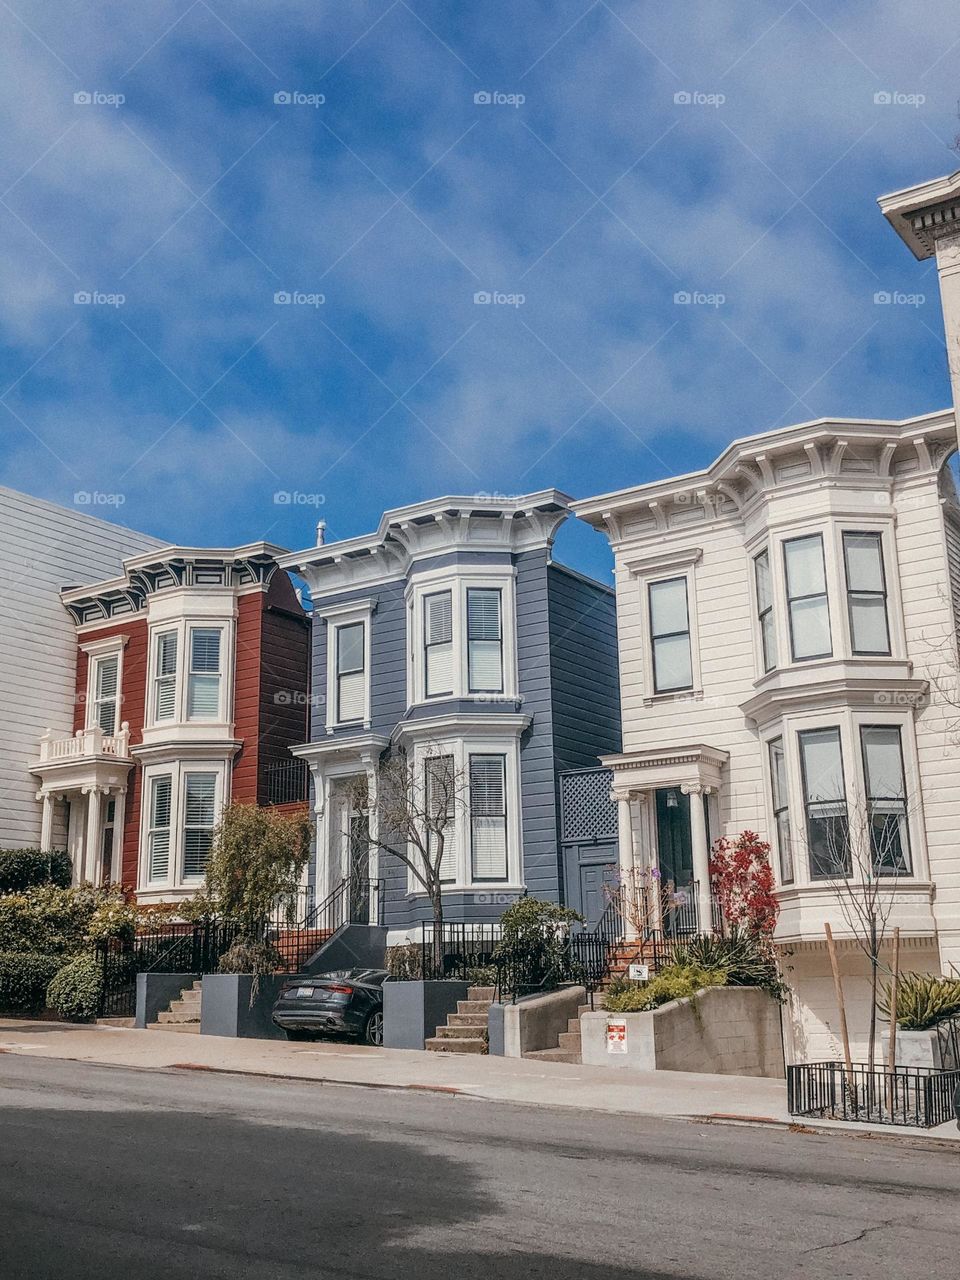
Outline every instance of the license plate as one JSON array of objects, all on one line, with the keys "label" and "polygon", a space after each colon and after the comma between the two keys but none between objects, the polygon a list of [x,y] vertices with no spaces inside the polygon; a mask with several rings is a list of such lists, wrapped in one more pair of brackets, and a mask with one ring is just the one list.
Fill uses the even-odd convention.
[{"label": "license plate", "polygon": [[314,988],[310,987],[299,987],[295,993],[296,998],[311,998],[314,994]]}]

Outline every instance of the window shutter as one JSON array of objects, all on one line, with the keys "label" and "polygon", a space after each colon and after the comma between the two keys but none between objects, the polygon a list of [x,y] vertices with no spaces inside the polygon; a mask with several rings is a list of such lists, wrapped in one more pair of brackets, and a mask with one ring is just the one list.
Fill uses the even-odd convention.
[{"label": "window shutter", "polygon": [[116,732],[117,726],[118,660],[117,656],[100,658],[97,662],[95,704],[96,722],[104,733],[112,735]]},{"label": "window shutter", "polygon": [[470,798],[473,876],[477,880],[505,880],[507,875],[506,819],[505,796],[505,759],[501,756],[470,756]]},{"label": "window shutter", "polygon": [[425,601],[426,617],[426,643],[431,644],[438,644],[452,641],[452,599],[450,591],[428,596]]},{"label": "window shutter", "polygon": [[467,589],[467,613],[469,686],[470,692],[500,692],[503,688],[501,627],[501,598],[499,590],[483,589]]},{"label": "window shutter", "polygon": [[220,695],[220,665],[221,633],[220,629],[192,628],[190,635],[191,650],[190,673],[188,683],[187,714],[190,719],[216,719],[219,713]]},{"label": "window shutter", "polygon": [[155,716],[156,720],[171,719],[175,716],[176,706],[177,632],[171,631],[162,633],[157,638],[157,682]]},{"label": "window shutter", "polygon": [[470,639],[481,640],[500,640],[500,594],[499,590],[479,589],[470,589],[467,593],[468,633]]},{"label": "window shutter", "polygon": [[171,778],[169,774],[152,779],[151,796],[148,876],[150,880],[165,879],[169,871],[171,805]]},{"label": "window shutter", "polygon": [[212,842],[212,836],[215,819],[216,775],[211,773],[192,773],[186,775],[184,813],[183,878],[197,878],[203,876]]},{"label": "window shutter", "polygon": [[193,672],[219,674],[220,668],[220,653],[221,633],[219,629],[196,629],[191,630],[191,668]]},{"label": "window shutter", "polygon": [[448,591],[424,597],[425,660],[426,664],[426,695],[430,695],[453,692],[452,601],[452,593]]}]

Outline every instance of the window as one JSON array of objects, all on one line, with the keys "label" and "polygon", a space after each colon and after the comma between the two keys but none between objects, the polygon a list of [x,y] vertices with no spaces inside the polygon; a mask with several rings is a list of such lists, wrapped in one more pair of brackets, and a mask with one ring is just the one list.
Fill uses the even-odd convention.
[{"label": "window", "polygon": [[507,877],[506,801],[505,796],[505,757],[500,755],[470,755],[469,762],[472,873],[474,881],[504,881]]},{"label": "window", "polygon": [[215,773],[197,773],[186,773],[184,784],[183,839],[183,879],[203,877],[212,842],[213,831],[215,824],[215,810],[217,777]]},{"label": "window", "polygon": [[777,653],[772,588],[770,573],[769,551],[764,550],[754,558],[758,616],[760,628],[763,666],[764,673],[771,670],[777,665]]},{"label": "window", "polygon": [[911,875],[904,769],[900,729],[896,726],[861,726],[860,733],[873,866],[877,875]]},{"label": "window", "polygon": [[166,879],[169,873],[170,859],[172,775],[167,774],[153,777],[150,786],[150,814],[148,834],[148,880],[153,881]]},{"label": "window", "polygon": [[769,755],[774,822],[779,860],[780,880],[782,884],[792,883],[794,879],[792,837],[789,814],[785,756],[782,738],[769,742]]},{"label": "window", "polygon": [[117,731],[119,656],[114,654],[95,659],[95,674],[93,720],[107,735],[114,735]]},{"label": "window", "polygon": [[443,694],[450,695],[453,691],[453,657],[452,594],[450,590],[425,596],[423,600],[424,624],[425,693],[427,698]]},{"label": "window", "polygon": [[361,622],[338,627],[335,631],[336,655],[336,723],[347,723],[361,721],[365,718],[366,690],[365,655],[365,624]]},{"label": "window", "polygon": [[501,613],[501,592],[496,589],[467,589],[468,686],[470,693],[503,692],[503,667]]},{"label": "window", "polygon": [[686,577],[680,577],[649,584],[649,609],[655,694],[685,690],[693,688],[692,658]]},{"label": "window", "polygon": [[847,590],[847,603],[850,625],[852,650],[855,655],[887,655],[891,653],[887,609],[887,599],[882,550],[882,539],[879,533],[843,532],[843,548]]},{"label": "window", "polygon": [[[440,865],[440,878],[443,883],[454,883],[457,877],[457,863],[455,769],[453,756],[445,755],[429,757],[425,762],[425,793],[427,812],[433,825],[442,830],[443,848]],[[428,830],[428,851],[432,861],[438,850],[439,842],[435,831]],[[442,818],[446,818],[446,826],[441,825]]]},{"label": "window", "polygon": [[220,701],[220,681],[221,630],[217,628],[190,628],[190,666],[188,678],[187,707],[187,718],[215,720],[219,717]]},{"label": "window", "polygon": [[851,864],[842,755],[839,728],[829,728],[803,731],[798,734],[802,768],[810,878],[819,880],[851,875]]},{"label": "window", "polygon": [[156,637],[155,660],[155,670],[154,719],[157,721],[174,719],[176,712],[176,688],[177,666],[178,635],[175,630],[160,632]]},{"label": "window", "polygon": [[832,656],[832,645],[822,536],[817,534],[784,541],[783,548],[785,565],[788,611],[793,661]]}]

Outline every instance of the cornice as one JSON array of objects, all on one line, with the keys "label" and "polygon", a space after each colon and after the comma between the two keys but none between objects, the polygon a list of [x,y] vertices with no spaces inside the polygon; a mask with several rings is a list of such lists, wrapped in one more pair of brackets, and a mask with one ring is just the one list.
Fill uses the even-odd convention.
[{"label": "cornice", "polygon": [[934,256],[939,238],[960,234],[960,171],[878,197],[881,212],[918,260]]}]

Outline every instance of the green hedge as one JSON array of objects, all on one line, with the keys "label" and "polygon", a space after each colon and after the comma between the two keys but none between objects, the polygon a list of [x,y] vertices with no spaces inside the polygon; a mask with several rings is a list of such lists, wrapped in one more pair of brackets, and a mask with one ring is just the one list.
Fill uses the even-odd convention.
[{"label": "green hedge", "polygon": [[72,865],[69,856],[64,851],[44,852],[37,849],[24,848],[20,849],[0,849],[0,894],[18,892],[37,885],[50,883],[65,888],[70,886],[72,877]]},{"label": "green hedge", "polygon": [[95,1018],[99,1010],[103,984],[103,963],[95,954],[87,953],[76,956],[59,971],[50,983],[47,993],[47,1003],[67,1020],[84,1021]]},{"label": "green hedge", "polygon": [[0,1011],[9,1015],[25,1015],[38,1012],[45,1007],[47,988],[64,964],[62,957],[26,952],[0,951]]}]

